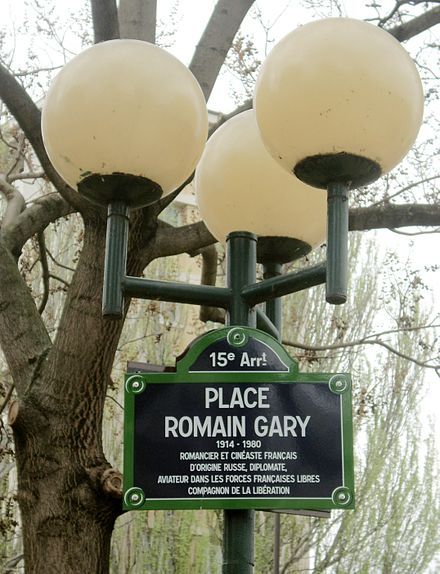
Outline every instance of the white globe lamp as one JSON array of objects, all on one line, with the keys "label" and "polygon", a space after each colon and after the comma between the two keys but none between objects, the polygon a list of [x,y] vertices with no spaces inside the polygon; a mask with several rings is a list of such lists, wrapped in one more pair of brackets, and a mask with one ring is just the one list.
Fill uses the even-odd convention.
[{"label": "white globe lamp", "polygon": [[229,233],[236,231],[250,231],[259,237],[257,251],[260,260],[275,258],[284,262],[291,261],[305,254],[325,240],[326,226],[326,198],[322,191],[310,187],[282,169],[267,151],[262,142],[256,122],[254,110],[250,110],[237,115],[229,120],[214,133],[208,141],[196,170],[195,181],[196,196],[201,215],[211,233],[224,244]]},{"label": "white globe lamp", "polygon": [[132,208],[147,205],[170,193],[186,180],[193,171],[205,145],[208,128],[208,116],[203,94],[194,76],[178,59],[159,47],[137,40],[110,40],[93,46],[72,59],[55,78],[46,97],[42,115],[42,128],[43,140],[49,157],[55,168],[67,183],[94,202],[107,204],[115,200],[123,201]]},{"label": "white globe lamp", "polygon": [[422,121],[424,96],[419,74],[409,55],[397,40],[383,29],[363,21],[347,18],[330,18],[309,23],[292,31],[272,49],[262,66],[255,89],[254,105],[263,140],[268,150],[283,167],[311,185],[326,188],[331,181],[347,181],[352,188],[370,183],[399,163],[414,143]]}]

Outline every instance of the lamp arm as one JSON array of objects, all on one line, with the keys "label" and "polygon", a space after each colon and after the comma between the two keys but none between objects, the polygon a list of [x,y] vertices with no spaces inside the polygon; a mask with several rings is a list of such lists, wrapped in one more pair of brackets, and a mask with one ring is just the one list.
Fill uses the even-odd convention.
[{"label": "lamp arm", "polygon": [[349,219],[348,196],[349,185],[344,183],[331,183],[328,185],[327,198],[328,207],[327,216],[327,265],[326,298],[327,302],[333,304],[342,304],[346,302],[347,296],[348,243],[348,223]]},{"label": "lamp arm", "polygon": [[324,283],[326,279],[326,267],[325,263],[321,263],[300,271],[292,272],[261,281],[261,282],[248,285],[242,288],[241,295],[247,302],[251,306],[264,302],[268,300],[296,292]]},{"label": "lamp arm", "polygon": [[177,282],[153,280],[135,277],[127,276],[122,279],[121,285],[123,295],[143,299],[160,300],[179,303],[184,303],[198,305],[205,305],[216,307],[228,308],[231,302],[232,296],[232,289],[203,285],[196,285]]}]

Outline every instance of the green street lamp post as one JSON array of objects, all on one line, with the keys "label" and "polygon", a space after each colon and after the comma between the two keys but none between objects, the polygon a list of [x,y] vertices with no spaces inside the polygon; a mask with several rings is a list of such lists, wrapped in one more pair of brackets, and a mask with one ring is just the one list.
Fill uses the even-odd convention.
[{"label": "green street lamp post", "polygon": [[[178,60],[160,48],[135,40],[113,40],[89,48],[66,65],[55,79],[48,93],[42,115],[42,133],[47,152],[56,170],[74,188],[91,201],[108,207],[102,314],[114,320],[124,317],[124,299],[134,297],[225,308],[228,325],[258,326],[279,339],[281,335],[281,296],[326,282],[327,301],[336,305],[346,301],[348,214],[348,190],[369,183],[395,166],[413,143],[422,119],[423,95],[417,71],[402,46],[383,30],[356,20],[341,18],[318,21],[296,29],[275,46],[263,66],[255,88],[254,110],[240,114],[221,126],[205,145],[208,125],[207,112],[200,88],[191,73]],[[130,210],[145,206],[172,192],[187,179],[197,165],[195,185],[201,215],[212,234],[227,247],[227,286],[221,287],[152,280],[126,276],[126,265]],[[224,574],[253,573],[253,538],[254,510],[224,510]],[[327,262],[283,275],[281,266],[302,256],[324,241],[327,227]],[[263,264],[264,280],[256,282],[256,261]],[[265,302],[265,312],[257,306]]]}]

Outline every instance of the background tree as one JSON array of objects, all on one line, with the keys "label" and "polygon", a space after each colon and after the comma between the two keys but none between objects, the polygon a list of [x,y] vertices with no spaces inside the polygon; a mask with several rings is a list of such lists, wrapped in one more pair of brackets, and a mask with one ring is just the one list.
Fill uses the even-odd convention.
[{"label": "background tree", "polygon": [[[116,518],[121,514],[120,475],[104,455],[102,428],[103,415],[113,386],[111,375],[125,322],[104,322],[100,311],[105,233],[105,211],[89,204],[63,182],[51,166],[42,144],[38,103],[57,64],[42,63],[32,44],[28,45],[31,68],[19,69],[15,66],[9,28],[0,35],[0,98],[6,106],[3,125],[13,119],[2,133],[0,190],[5,199],[0,241],[0,342],[8,367],[3,376],[14,383],[4,388],[4,407],[10,400],[9,421],[13,429],[18,482],[17,496],[21,512],[24,555],[27,572],[107,572],[109,568],[110,540]],[[399,2],[387,9],[375,4],[370,7],[371,19],[394,34],[400,41],[416,40],[416,55],[425,82],[429,121],[419,145],[401,171],[389,175],[370,189],[356,193],[350,216],[351,230],[440,225],[440,209],[430,158],[435,152],[431,106],[437,98],[428,56],[433,47],[432,27],[440,21],[438,2]],[[50,38],[57,45],[63,62],[72,56],[61,35],[66,25],[76,30],[81,45],[97,42],[119,37],[132,37],[154,42],[156,35],[156,5],[154,1],[128,0],[93,0],[70,15],[60,15],[54,2],[43,5],[36,0],[28,2],[34,19],[24,18],[23,25],[34,38]],[[218,0],[189,65],[208,100],[227,56],[230,70],[256,72],[248,66],[251,47],[246,40],[245,18],[254,3],[250,0]],[[197,221],[183,225],[165,223],[161,216],[179,190],[170,197],[131,214],[128,274],[141,275],[154,260],[183,253],[195,254],[215,242],[203,224]],[[327,529],[306,527],[304,536],[318,545],[316,569],[331,567],[340,556],[330,539],[337,531],[340,540],[347,536],[349,515]],[[172,360],[174,347],[162,333],[167,332],[167,318],[159,323],[158,306],[152,302],[142,337],[157,336],[163,359]],[[351,344],[344,322],[336,314],[329,323],[332,345]],[[396,328],[400,331],[426,325],[408,316],[406,305],[401,305]],[[24,181],[41,182],[40,193],[26,204],[18,186]],[[400,375],[389,391],[396,400],[402,395],[410,375],[395,363]],[[327,15],[319,2],[303,2],[312,17]],[[378,413],[373,391],[367,389],[364,398],[360,393],[358,409],[368,400]],[[297,318],[295,344],[306,331],[305,317]],[[382,417],[375,438],[391,427],[392,418]],[[374,567],[399,550],[390,541],[387,554],[382,553]],[[171,565],[165,556],[164,571],[178,571],[176,555]],[[244,108],[251,83],[238,98],[237,103]],[[269,36],[270,26],[263,21],[262,11],[252,8]],[[426,363],[430,342],[421,350],[419,363]],[[403,356],[412,355],[399,341],[395,350]],[[137,306],[125,321],[126,328],[134,324]],[[314,359],[317,341],[311,342],[307,357]],[[399,524],[397,511],[385,524]],[[166,43],[168,34],[163,29],[157,36]],[[56,229],[46,244],[49,226]],[[78,252],[72,238],[76,235],[80,246]],[[210,558],[199,567],[206,572]],[[358,277],[356,297],[363,284]],[[410,276],[404,279],[414,292]],[[349,556],[342,567],[349,571]],[[59,262],[58,254],[64,251],[66,257]],[[339,12],[340,8],[336,2],[331,8]],[[427,458],[422,468],[430,469]]]}]

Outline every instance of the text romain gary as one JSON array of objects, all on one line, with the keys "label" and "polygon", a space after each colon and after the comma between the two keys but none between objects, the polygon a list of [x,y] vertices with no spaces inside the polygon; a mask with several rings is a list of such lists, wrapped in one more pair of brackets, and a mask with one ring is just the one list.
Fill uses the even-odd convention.
[{"label": "text romain gary", "polygon": [[[305,437],[307,433],[307,426],[310,422],[311,416],[302,417],[298,415],[272,416],[257,415],[252,421],[245,415],[234,415],[218,416],[208,415],[204,416],[184,416],[180,417],[164,416],[164,438],[195,437],[246,437],[247,424],[250,423],[256,436],[261,437],[280,436],[278,437],[298,436]],[[247,409],[270,409],[268,398],[269,387],[248,387],[243,390],[239,387],[232,387],[230,395],[226,400],[222,388],[206,387],[205,392],[205,410],[214,407],[221,409],[232,409],[236,408]]]}]

